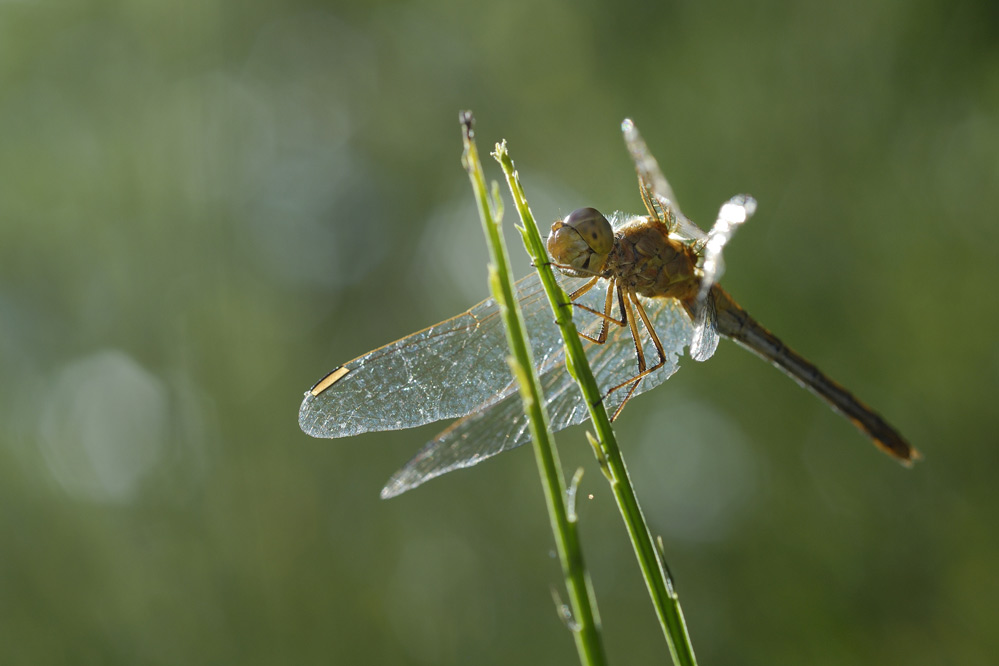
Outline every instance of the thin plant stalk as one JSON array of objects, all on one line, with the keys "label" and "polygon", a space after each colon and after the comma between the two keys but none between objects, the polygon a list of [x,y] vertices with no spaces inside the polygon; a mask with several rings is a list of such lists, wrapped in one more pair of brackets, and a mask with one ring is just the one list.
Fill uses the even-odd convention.
[{"label": "thin plant stalk", "polygon": [[645,520],[602,401],[602,396],[586,357],[581,341],[572,320],[572,306],[556,279],[535,220],[529,208],[524,191],[504,141],[498,144],[493,155],[503,169],[523,226],[518,227],[528,252],[537,268],[565,342],[567,370],[579,385],[589,410],[596,434],[596,439],[590,438],[603,471],[609,482],[625,524],[674,663],[678,665],[689,666],[697,664],[678,598],[669,575],[660,543],[654,540]]},{"label": "thin plant stalk", "polygon": [[499,205],[498,186],[490,199],[474,139],[472,113],[462,112],[461,117],[464,150],[462,160],[470,178],[490,252],[489,280],[493,296],[499,305],[504,322],[511,355],[508,361],[518,384],[532,436],[533,447],[546,500],[552,530],[568,594],[569,609],[561,608],[562,615],[573,634],[580,662],[589,666],[606,664],[595,601],[579,543],[576,515],[568,496],[558,457],[552,441],[540,383],[535,372],[526,330],[515,293],[508,255],[499,225],[502,212]]}]

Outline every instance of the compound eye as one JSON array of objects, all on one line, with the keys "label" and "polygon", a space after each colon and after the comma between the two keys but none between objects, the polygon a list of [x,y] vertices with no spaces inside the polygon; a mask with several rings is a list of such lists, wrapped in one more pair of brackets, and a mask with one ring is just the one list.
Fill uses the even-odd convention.
[{"label": "compound eye", "polygon": [[610,224],[604,216],[594,208],[587,207],[575,210],[563,220],[563,224],[573,228],[594,252],[601,255],[610,254],[614,240],[613,230]]}]

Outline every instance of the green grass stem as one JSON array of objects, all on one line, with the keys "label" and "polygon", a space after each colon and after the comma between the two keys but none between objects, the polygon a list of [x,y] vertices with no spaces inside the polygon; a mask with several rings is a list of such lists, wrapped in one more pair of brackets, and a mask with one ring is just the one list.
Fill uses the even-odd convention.
[{"label": "green grass stem", "polygon": [[600,390],[593,375],[572,319],[572,307],[555,278],[546,249],[510,156],[505,141],[497,144],[493,156],[501,165],[523,226],[518,228],[540,276],[565,342],[567,369],[579,385],[589,409],[596,436],[590,440],[610,485],[625,524],[674,663],[683,666],[694,666],[696,661],[678,598],[671,581],[661,548],[657,544],[648,528],[603,404]]},{"label": "green grass stem", "polygon": [[470,178],[490,253],[489,280],[493,296],[500,307],[511,352],[509,363],[517,380],[532,436],[533,447],[546,500],[551,526],[567,589],[571,616],[565,619],[574,637],[580,662],[589,666],[606,663],[596,608],[579,541],[576,517],[568,497],[557,454],[553,444],[542,391],[534,367],[526,330],[515,293],[507,251],[499,225],[501,214],[497,189],[490,199],[474,138],[472,113],[463,111],[460,116],[464,148],[462,160]]}]

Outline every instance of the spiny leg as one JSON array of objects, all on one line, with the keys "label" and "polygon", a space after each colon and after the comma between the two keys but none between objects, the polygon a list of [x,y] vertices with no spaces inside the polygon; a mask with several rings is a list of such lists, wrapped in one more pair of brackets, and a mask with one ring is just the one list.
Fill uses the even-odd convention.
[{"label": "spiny leg", "polygon": [[623,303],[635,350],[639,372],[638,376],[609,389],[604,396],[604,400],[612,393],[630,383],[634,382],[622,402],[611,417],[611,421],[615,420],[620,413],[623,406],[627,403],[637,386],[646,369],[645,355],[632,305],[634,298],[633,292],[628,289],[628,300],[623,299],[623,289],[619,288],[619,297]]},{"label": "spiny leg", "polygon": [[[635,342],[639,371],[636,376],[610,389],[606,395],[627,385],[631,385],[624,399],[615,411],[610,420],[615,420],[634,393],[643,378],[662,367],[666,361],[666,355],[663,347],[653,326],[650,321],[642,303],[633,291],[629,291],[628,315],[632,325],[632,334]],[[652,341],[658,356],[658,362],[651,367],[647,368],[643,349],[638,336],[637,325],[634,320],[634,314],[632,310],[632,303],[637,311]]]},{"label": "spiny leg", "polygon": [[581,337],[597,344],[604,344],[607,338],[608,328],[608,320],[614,321],[611,317],[611,312],[613,300],[613,279],[608,285],[603,312],[599,312],[587,306],[577,303],[573,300],[574,306],[599,316],[601,320],[600,332],[596,338],[591,336],[586,333],[579,331]]},{"label": "spiny leg", "polygon": [[648,370],[646,374],[653,372],[663,366],[666,362],[667,357],[661,342],[650,320],[644,307],[635,293],[630,293],[631,297],[656,350],[659,360],[656,365]]},{"label": "spiny leg", "polygon": [[[600,276],[595,276],[583,285],[568,295],[569,305],[576,307],[586,307],[574,302],[579,298],[589,292],[600,280]],[[598,341],[579,331],[579,335],[584,338],[602,344],[602,341]],[[606,321],[605,321],[600,334],[605,338]],[[609,311],[610,304],[608,303],[604,307]],[[596,312],[589,308],[585,308],[592,312]],[[601,315],[604,313],[595,313]]]},{"label": "spiny leg", "polygon": [[[581,303],[572,303],[578,308],[595,315],[601,319],[600,332],[595,338],[579,330],[579,335],[584,338],[599,345],[607,343],[608,324],[616,324],[620,326],[625,326],[627,321],[624,315],[624,300],[621,296],[620,289],[615,289],[615,285],[620,284],[611,277],[607,285],[607,296],[604,300],[604,308],[602,312]],[[618,309],[621,313],[621,319],[615,319],[612,314],[615,290],[618,294]]]},{"label": "spiny leg", "polygon": [[588,292],[597,284],[600,278],[599,276],[595,276],[583,285],[568,295],[569,300],[572,302]]},{"label": "spiny leg", "polygon": [[[595,338],[580,331],[580,336],[596,344],[603,344],[607,341],[609,321],[621,326],[629,325],[638,364],[638,373],[633,377],[613,387],[604,394],[604,399],[612,393],[630,384],[627,394],[610,419],[615,420],[634,393],[643,378],[663,366],[666,361],[665,351],[640,300],[633,290],[624,288],[619,281],[610,278],[603,312],[579,303],[574,300],[590,291],[596,283],[598,278],[594,278],[572,293],[570,297],[574,306],[598,316],[602,321],[600,334]],[[656,349],[658,360],[653,367],[648,368],[635,314],[636,310]],[[613,293],[617,294],[621,316],[620,320],[612,317]]]}]

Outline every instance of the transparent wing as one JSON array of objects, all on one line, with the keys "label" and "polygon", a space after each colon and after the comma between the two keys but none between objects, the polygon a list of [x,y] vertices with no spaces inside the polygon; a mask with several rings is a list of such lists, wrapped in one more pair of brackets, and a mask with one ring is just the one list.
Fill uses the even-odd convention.
[{"label": "transparent wing", "polygon": [[631,119],[625,119],[622,123],[622,130],[627,147],[637,171],[641,187],[648,190],[652,193],[654,200],[667,213],[661,219],[666,223],[670,231],[679,235],[683,238],[694,241],[701,241],[707,238],[705,232],[683,214],[671,187]]},{"label": "transparent wing", "polygon": [[709,233],[704,247],[702,265],[701,263],[702,278],[698,300],[701,303],[705,302],[711,287],[718,282],[724,272],[723,249],[738,228],[752,216],[756,208],[756,201],[749,195],[736,195],[721,207],[716,221]]},{"label": "transparent wing", "polygon": [[719,341],[717,312],[714,300],[707,299],[698,303],[693,324],[693,334],[691,339],[689,351],[690,355],[695,361],[702,362],[708,360],[716,351]]},{"label": "transparent wing", "polygon": [[[490,297],[459,315],[360,356],[331,371],[306,393],[300,408],[299,421],[302,430],[314,437],[332,438],[350,436],[366,432],[410,428],[445,419],[461,417],[490,404],[516,388],[506,362],[507,342],[496,302]],[[537,274],[533,273],[516,283],[517,296],[530,334],[533,358],[537,367],[549,367],[563,348],[562,339]],[[616,213],[609,217],[615,229],[626,223],[632,216]],[[560,275],[560,282],[570,291],[582,281]]]},{"label": "transparent wing", "polygon": [[[464,313],[365,354],[335,369],[307,392],[300,408],[299,421],[301,428],[311,436],[329,438],[349,436],[365,432],[409,428],[444,419],[461,417],[516,388],[505,359],[507,347],[504,330],[496,302],[490,297]],[[551,366],[554,356],[562,352],[562,341],[537,274],[533,273],[516,284],[517,294],[531,337],[533,358],[541,366]]]},{"label": "transparent wing", "polygon": [[[530,434],[516,388],[512,386],[468,416],[456,422],[427,445],[404,467],[393,475],[382,491],[382,498],[396,496],[446,472],[471,466],[489,457],[530,442]],[[663,367],[644,378],[634,394],[642,393],[661,384],[677,370],[677,359],[691,336],[691,323],[685,311],[674,299],[642,299],[667,355],[667,361]],[[551,427],[555,431],[583,422],[587,417],[587,409],[574,382],[565,370],[560,344],[558,352],[540,365],[539,370]],[[599,386],[606,390],[633,377],[637,370],[634,344],[627,328],[614,327],[604,345],[582,340]],[[577,311],[574,316],[579,329],[595,335],[600,325],[594,318]],[[598,309],[603,303],[604,289],[595,289],[580,301]],[[620,389],[605,399],[605,407],[613,413],[628,392]]]},{"label": "transparent wing", "polygon": [[699,292],[693,307],[694,330],[690,347],[690,356],[697,361],[704,361],[711,357],[717,348],[719,337],[717,326],[717,313],[714,299],[709,297],[712,288],[718,281],[724,271],[724,264],[722,254],[724,247],[734,234],[736,229],[747,220],[755,212],[756,203],[753,198],[745,195],[736,195],[720,208],[718,217],[710,232],[704,245],[699,269],[701,278]]}]

